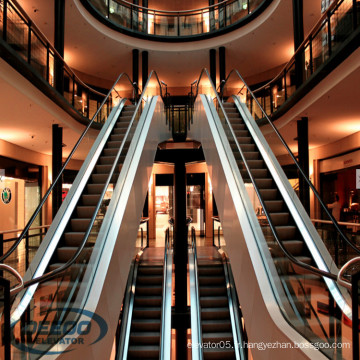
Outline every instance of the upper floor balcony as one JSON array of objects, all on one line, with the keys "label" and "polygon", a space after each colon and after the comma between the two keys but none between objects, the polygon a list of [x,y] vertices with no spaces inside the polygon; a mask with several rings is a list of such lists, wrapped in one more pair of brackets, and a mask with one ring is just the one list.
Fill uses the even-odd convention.
[{"label": "upper floor balcony", "polygon": [[95,16],[106,25],[125,34],[147,39],[162,41],[189,41],[212,37],[223,34],[238,28],[246,24],[263,11],[271,2],[271,0],[225,0],[214,5],[196,9],[178,11],[162,10],[158,10],[133,4],[124,0],[81,0],[84,6]]}]

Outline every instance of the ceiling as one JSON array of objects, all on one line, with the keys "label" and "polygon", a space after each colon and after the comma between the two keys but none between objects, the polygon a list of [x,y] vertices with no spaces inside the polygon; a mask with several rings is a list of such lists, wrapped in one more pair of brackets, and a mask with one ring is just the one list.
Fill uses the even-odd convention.
[{"label": "ceiling", "polygon": [[[94,82],[99,78],[110,86],[120,72],[132,73],[131,62],[132,48],[149,51],[149,69],[156,69],[161,79],[174,89],[186,87],[199,76],[201,68],[209,66],[209,49],[224,45],[226,49],[226,73],[236,67],[244,77],[254,81],[267,80],[273,75],[289,60],[293,53],[292,9],[290,0],[274,0],[265,12],[244,27],[225,35],[202,41],[183,43],[163,43],[131,38],[108,28],[92,17],[82,6],[78,0],[66,0],[66,11],[65,58],[70,66],[82,73]],[[338,140],[359,130],[359,110],[355,105],[360,96],[360,88],[354,84],[360,84],[360,74],[357,67],[353,72],[327,90],[325,94],[288,115],[281,129],[290,145],[295,146],[296,128],[296,120],[301,116],[309,116],[310,140],[310,147],[314,147]],[[10,82],[2,81],[0,91],[0,106],[16,110],[3,112],[0,122],[1,130],[0,138],[27,148],[47,154],[51,154],[50,137],[51,123],[61,123],[64,129],[65,154],[70,148],[70,144],[74,144],[82,128],[61,119],[61,115],[54,117],[53,113],[40,108],[34,99],[29,96],[19,103],[16,99],[24,95]],[[54,12],[53,1],[44,0],[18,1],[52,43],[53,42]],[[320,0],[304,0],[304,18],[305,34],[313,27],[320,14]],[[35,139],[31,137],[36,123]],[[20,134],[16,138],[12,137],[14,133]],[[68,117],[64,112],[64,120]]]}]

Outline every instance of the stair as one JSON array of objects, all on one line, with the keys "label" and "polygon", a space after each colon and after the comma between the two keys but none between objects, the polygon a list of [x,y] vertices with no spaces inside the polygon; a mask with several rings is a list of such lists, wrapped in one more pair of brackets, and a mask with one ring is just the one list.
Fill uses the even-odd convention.
[{"label": "stair", "polygon": [[160,339],[161,317],[162,294],[163,274],[163,266],[156,263],[152,263],[148,261],[140,261],[137,273],[133,313],[130,334],[130,339],[128,353],[128,359],[159,359],[160,351]]},{"label": "stair", "polygon": [[218,257],[205,258],[198,258],[198,268],[199,290],[201,314],[202,339],[203,347],[203,355],[204,359],[235,359],[235,352],[233,348],[233,339],[226,285],[225,274],[223,264],[219,254]]}]

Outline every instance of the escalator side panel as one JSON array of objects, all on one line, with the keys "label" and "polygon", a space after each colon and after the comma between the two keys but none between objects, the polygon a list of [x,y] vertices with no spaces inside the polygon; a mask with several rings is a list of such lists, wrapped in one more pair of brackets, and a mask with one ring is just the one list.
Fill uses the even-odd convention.
[{"label": "escalator side panel", "polygon": [[[128,272],[134,253],[134,241],[137,236],[138,228],[148,187],[150,177],[158,143],[170,138],[171,134],[166,128],[162,101],[156,96],[149,100],[150,105],[146,105],[140,118],[139,123],[133,138],[136,142],[132,142],[128,151],[128,155],[124,162],[123,169],[114,190],[114,194],[105,218],[101,227],[99,236],[103,237],[103,241],[96,242],[90,261],[93,266],[85,276],[84,286],[91,281],[91,288],[85,306],[86,310],[93,312],[104,319],[108,327],[106,335],[102,340],[89,346],[83,346],[81,356],[88,359],[96,359],[109,358],[118,324],[120,309],[127,281]],[[71,349],[76,349],[76,345],[66,345],[62,346],[62,351],[66,350],[71,352],[61,354],[61,359],[72,359]],[[98,334],[90,332],[86,338],[86,343],[89,344],[96,340]],[[72,338],[76,339],[77,335],[75,333]]]},{"label": "escalator side panel", "polygon": [[[273,288],[279,288],[276,284],[279,280],[263,235],[240,174],[225,134],[222,128],[217,128],[215,117],[220,125],[220,120],[213,105],[208,102],[206,96],[200,95],[195,104],[194,124],[189,135],[194,139],[201,141],[212,184],[223,229],[226,239],[228,252],[231,256],[231,262],[236,286],[246,325],[249,339],[254,343],[266,342],[293,343],[304,343],[308,342],[286,322],[280,311]],[[304,359],[309,358],[325,358],[321,353],[313,349],[271,349],[271,357]],[[266,352],[257,349],[252,350],[254,358],[267,358]]]}]

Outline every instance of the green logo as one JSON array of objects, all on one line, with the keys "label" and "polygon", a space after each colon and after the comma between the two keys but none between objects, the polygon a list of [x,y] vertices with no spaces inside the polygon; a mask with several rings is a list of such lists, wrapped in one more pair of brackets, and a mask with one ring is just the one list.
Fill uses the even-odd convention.
[{"label": "green logo", "polygon": [[12,195],[11,192],[10,188],[4,188],[1,195],[2,200],[4,204],[9,204],[11,200]]}]

